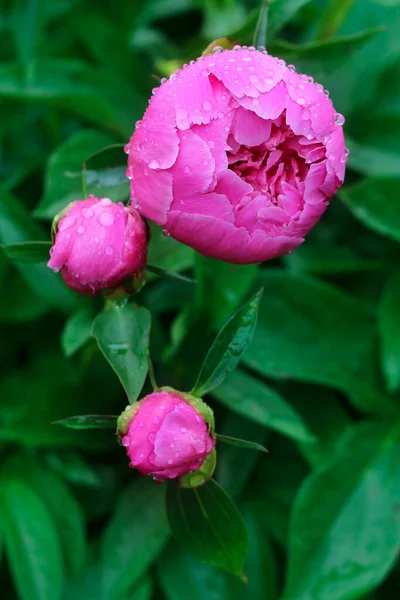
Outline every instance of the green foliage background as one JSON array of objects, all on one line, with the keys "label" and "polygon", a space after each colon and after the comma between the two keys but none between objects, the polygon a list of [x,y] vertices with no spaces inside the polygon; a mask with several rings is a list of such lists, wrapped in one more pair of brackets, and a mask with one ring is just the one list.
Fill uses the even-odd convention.
[{"label": "green foliage background", "polygon": [[[0,371],[0,537],[2,598],[26,600],[236,600],[393,600],[398,597],[400,574],[397,558],[400,546],[400,282],[400,2],[396,0],[271,0],[267,48],[329,88],[336,109],[346,116],[345,132],[350,154],[345,185],[301,248],[283,259],[255,267],[237,267],[206,259],[152,229],[149,264],[195,276],[197,284],[152,277],[134,301],[152,312],[150,343],[159,383],[187,390],[192,386],[211,340],[228,317],[263,284],[264,288],[255,337],[239,368],[207,397],[215,412],[218,432],[268,445],[269,455],[219,443],[216,479],[237,501],[249,531],[249,552],[245,567],[248,584],[190,557],[171,538],[164,510],[164,488],[129,471],[127,458],[110,430],[69,430],[50,424],[71,415],[97,413],[120,414],[128,400],[90,334],[92,322],[103,302],[75,297],[43,263],[23,264],[0,252]],[[250,45],[260,3],[256,0],[15,0],[0,7],[0,240],[2,244],[48,239],[51,217],[68,202],[82,197],[81,168],[86,160],[89,192],[121,200],[128,195],[124,156],[120,145],[89,158],[102,147],[127,142],[158,78],[197,56],[212,39],[223,36]]]}]

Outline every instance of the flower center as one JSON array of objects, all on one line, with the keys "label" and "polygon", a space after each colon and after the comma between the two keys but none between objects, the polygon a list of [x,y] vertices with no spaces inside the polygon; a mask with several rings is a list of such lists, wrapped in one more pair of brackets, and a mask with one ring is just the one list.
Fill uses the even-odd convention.
[{"label": "flower center", "polygon": [[296,135],[286,122],[285,112],[279,118],[271,122],[271,133],[266,141],[256,146],[239,145],[231,134],[228,138],[228,143],[233,150],[227,152],[229,168],[235,172],[241,179],[252,185],[254,191],[263,195],[275,205],[280,205],[280,195],[285,194],[284,183],[289,184],[302,193],[304,192],[304,182],[308,174],[311,163],[318,162],[325,158],[325,149],[322,143],[314,140],[308,140],[304,135]]}]

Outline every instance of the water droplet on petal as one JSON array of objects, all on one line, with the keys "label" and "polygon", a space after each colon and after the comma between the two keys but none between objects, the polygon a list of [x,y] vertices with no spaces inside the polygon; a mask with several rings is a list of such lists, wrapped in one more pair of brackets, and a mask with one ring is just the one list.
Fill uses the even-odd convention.
[{"label": "water droplet on petal", "polygon": [[181,433],[185,433],[187,432],[187,428],[183,427],[180,428]]},{"label": "water droplet on petal", "polygon": [[163,235],[169,237],[171,234],[170,233],[167,229],[163,229],[162,231]]},{"label": "water droplet on petal", "polygon": [[71,216],[67,216],[60,220],[60,221],[58,225],[58,229],[59,231],[63,231],[71,227],[75,224],[76,220],[76,218]]},{"label": "water droplet on petal", "polygon": [[112,255],[114,252],[113,248],[110,246],[106,246],[105,251],[106,254],[108,255]]},{"label": "water droplet on petal", "polygon": [[101,225],[106,226],[111,226],[114,222],[114,217],[111,213],[107,212],[104,212],[99,215],[98,219]]},{"label": "water droplet on petal", "polygon": [[80,235],[81,234],[84,232],[86,228],[84,226],[79,226],[81,227],[78,227],[77,231]]},{"label": "water droplet on petal", "polygon": [[345,119],[343,115],[339,113],[336,113],[335,118],[336,125],[337,124],[341,126],[345,123]]},{"label": "water droplet on petal", "polygon": [[258,82],[259,78],[258,76],[254,74],[253,76],[253,74],[249,76],[249,78],[250,82],[254,83]]},{"label": "water droplet on petal", "polygon": [[167,463],[170,464],[174,463],[173,462],[173,459],[168,459]]},{"label": "water droplet on petal", "polygon": [[159,163],[156,159],[152,159],[148,164],[149,168],[151,169],[155,169],[159,168]]},{"label": "water droplet on petal", "polygon": [[148,441],[153,444],[154,443],[156,438],[156,434],[155,433],[151,433],[148,437]]},{"label": "water droplet on petal", "polygon": [[344,153],[344,154],[347,158],[350,154],[350,149],[346,147]]},{"label": "water droplet on petal", "polygon": [[208,111],[212,109],[212,104],[211,106],[210,102],[206,101],[203,104],[203,108]]},{"label": "water droplet on petal", "polygon": [[156,417],[155,416],[152,420],[152,421],[154,424],[158,424],[160,422],[160,418]]},{"label": "water droplet on petal", "polygon": [[208,145],[210,149],[214,148],[215,146],[215,142],[211,140],[209,142],[208,140]]},{"label": "water droplet on petal", "polygon": [[298,97],[297,99],[297,103],[301,105],[304,105],[305,103],[305,99],[301,97]]},{"label": "water droplet on petal", "polygon": [[131,153],[130,152],[130,144],[126,144],[124,147],[124,152],[127,154]]},{"label": "water droplet on petal", "polygon": [[189,174],[191,171],[191,167],[187,165],[187,166],[184,167],[184,173]]},{"label": "water droplet on petal", "polygon": [[187,111],[183,108],[179,108],[178,110],[177,108],[177,119],[180,120],[184,120],[186,119],[188,115]]}]

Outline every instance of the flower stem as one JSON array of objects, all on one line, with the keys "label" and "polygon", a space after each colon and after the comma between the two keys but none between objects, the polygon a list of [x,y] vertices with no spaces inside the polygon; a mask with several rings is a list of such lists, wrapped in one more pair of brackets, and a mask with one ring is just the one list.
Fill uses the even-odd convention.
[{"label": "flower stem", "polygon": [[156,382],[153,364],[150,355],[149,351],[147,354],[148,368],[148,373],[150,381],[154,391],[158,391],[160,389]]}]

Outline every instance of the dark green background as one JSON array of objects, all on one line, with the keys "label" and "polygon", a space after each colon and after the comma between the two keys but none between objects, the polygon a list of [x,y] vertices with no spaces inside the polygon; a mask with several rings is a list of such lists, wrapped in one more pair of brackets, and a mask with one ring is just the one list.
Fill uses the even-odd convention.
[{"label": "dark green background", "polygon": [[[237,501],[249,529],[250,549],[245,568],[249,585],[184,553],[171,539],[164,511],[164,488],[128,470],[128,461],[111,430],[72,431],[50,423],[72,415],[93,413],[120,414],[128,400],[90,335],[91,322],[103,301],[75,297],[45,265],[14,262],[0,252],[0,457],[0,533],[2,598],[28,600],[240,600],[396,600],[400,586],[400,572],[395,560],[400,546],[400,142],[400,2],[396,0],[271,0],[267,48],[329,88],[336,109],[347,117],[344,129],[350,154],[345,185],[304,244],[291,255],[260,267],[236,267],[203,258],[152,229],[149,263],[195,276],[198,285],[153,277],[135,300],[152,313],[151,350],[159,384],[190,389],[212,338],[224,322],[261,284],[264,290],[255,337],[238,370],[208,397],[216,417],[217,431],[267,445],[269,454],[219,444],[217,479]],[[222,36],[250,45],[260,4],[255,0],[25,0],[5,1],[0,8],[0,241],[4,244],[49,238],[50,218],[69,201],[82,198],[81,167],[91,154],[107,145],[126,143],[159,78],[199,55],[211,40]],[[119,146],[87,161],[88,192],[118,200],[128,196],[124,154]]]}]

